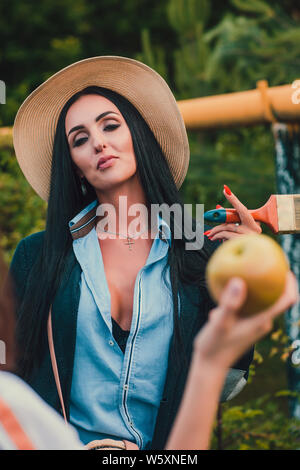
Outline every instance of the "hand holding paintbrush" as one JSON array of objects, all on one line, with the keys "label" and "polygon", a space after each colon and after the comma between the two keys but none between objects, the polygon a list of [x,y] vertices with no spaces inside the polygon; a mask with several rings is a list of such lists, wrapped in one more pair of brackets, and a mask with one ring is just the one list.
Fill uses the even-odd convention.
[{"label": "hand holding paintbrush", "polygon": [[[203,234],[213,241],[218,240],[222,241],[234,238],[240,235],[250,233],[261,233],[262,231],[260,226],[260,222],[255,221],[251,213],[230,190],[225,184],[223,192],[226,198],[232,205],[234,209],[225,209],[220,206],[215,210],[206,212],[204,215],[204,219],[210,222],[212,221],[219,224]],[[213,215],[217,213],[217,217]],[[223,218],[219,216],[223,216]]]},{"label": "hand holding paintbrush", "polygon": [[[219,234],[220,230],[225,229],[234,233],[248,233],[250,230],[243,230],[246,228],[259,233],[257,229],[261,222],[269,226],[272,231],[277,234],[292,233],[300,233],[300,195],[271,195],[267,202],[260,208],[253,210],[249,210],[233,195],[228,187],[224,184],[224,194],[234,207],[229,209],[219,206],[214,210],[205,212],[204,217],[205,221],[222,224],[207,232],[210,237]],[[243,227],[242,232],[235,223],[241,223],[240,228]],[[221,239],[226,237],[217,237]]]}]

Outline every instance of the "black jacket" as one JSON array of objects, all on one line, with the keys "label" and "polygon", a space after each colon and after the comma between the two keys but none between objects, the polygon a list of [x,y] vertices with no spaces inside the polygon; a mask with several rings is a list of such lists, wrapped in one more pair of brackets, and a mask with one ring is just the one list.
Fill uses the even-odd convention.
[{"label": "black jacket", "polygon": [[[75,348],[77,313],[80,295],[79,283],[81,275],[81,268],[72,250],[70,250],[66,260],[63,278],[52,305],[52,319],[54,344],[67,417],[69,419],[70,398]],[[163,396],[158,413],[152,444],[152,449],[163,449],[169,434],[183,394],[188,371],[188,367],[182,358],[181,363],[176,363],[170,350],[167,374]],[[183,295],[181,299],[182,308],[180,318],[182,329],[182,338],[186,348],[188,364],[191,358],[194,337],[205,322],[209,311],[213,305],[212,300],[195,285],[183,285],[182,289]],[[26,289],[30,270],[43,242],[44,232],[38,232],[23,239],[17,246],[10,268],[10,272],[15,283],[17,298],[21,301]],[[50,355],[47,351],[41,359],[41,364],[38,373],[30,378],[29,385],[52,407],[61,412],[60,404],[51,365]],[[248,370],[253,357],[253,348],[231,369],[232,375],[223,391],[223,399],[227,399],[238,382],[233,373],[237,371],[247,378]],[[208,241],[212,251],[217,245]]]}]

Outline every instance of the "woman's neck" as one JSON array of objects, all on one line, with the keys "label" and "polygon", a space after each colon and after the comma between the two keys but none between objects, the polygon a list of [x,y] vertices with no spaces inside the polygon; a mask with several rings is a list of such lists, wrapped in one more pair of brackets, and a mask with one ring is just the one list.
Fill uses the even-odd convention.
[{"label": "woman's neck", "polygon": [[[96,192],[99,204],[104,212],[106,213],[99,216],[99,221],[106,221],[109,232],[111,226],[115,228],[111,231],[122,234],[129,234],[136,230],[143,233],[146,227],[150,230],[151,216],[144,191],[139,181],[136,178],[108,190],[102,191],[96,189]],[[136,225],[138,220],[141,225]]]}]

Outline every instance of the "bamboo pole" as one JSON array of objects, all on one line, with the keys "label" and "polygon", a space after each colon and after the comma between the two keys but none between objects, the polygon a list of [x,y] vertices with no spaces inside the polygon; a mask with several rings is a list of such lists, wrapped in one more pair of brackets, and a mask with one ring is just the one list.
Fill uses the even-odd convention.
[{"label": "bamboo pole", "polygon": [[192,99],[177,101],[187,129],[192,130],[213,129],[242,126],[248,126],[257,125],[270,122],[293,122],[300,121],[300,103],[296,104],[293,99],[295,91],[291,84],[269,88],[266,80],[257,81],[257,88],[253,90],[239,92]]}]

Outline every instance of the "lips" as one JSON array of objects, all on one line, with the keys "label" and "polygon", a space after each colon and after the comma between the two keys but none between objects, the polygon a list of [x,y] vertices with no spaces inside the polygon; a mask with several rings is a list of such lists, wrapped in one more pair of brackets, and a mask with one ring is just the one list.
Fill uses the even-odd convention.
[{"label": "lips", "polygon": [[97,166],[97,170],[102,168],[106,162],[107,162],[112,159],[118,158],[118,157],[111,155],[107,156],[102,156],[98,161]]}]

